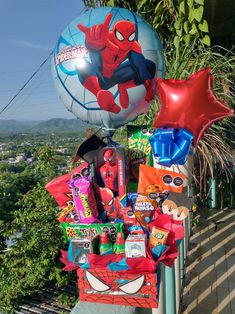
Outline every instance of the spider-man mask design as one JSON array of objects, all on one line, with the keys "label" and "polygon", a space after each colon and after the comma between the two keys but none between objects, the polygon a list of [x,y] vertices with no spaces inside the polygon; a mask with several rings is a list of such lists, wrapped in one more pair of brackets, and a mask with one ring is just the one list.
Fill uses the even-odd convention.
[{"label": "spider-man mask design", "polygon": [[113,32],[111,33],[110,34],[110,39],[121,49],[125,51],[127,50],[131,50],[135,41],[136,35],[136,30],[135,26],[132,22],[126,21],[118,21],[114,26]]},{"label": "spider-man mask design", "polygon": [[81,269],[78,270],[78,277],[79,275],[78,285],[80,292],[80,300],[85,301],[102,303],[117,304],[131,306],[150,308],[157,308],[157,301],[156,274],[152,273],[143,275],[135,274],[121,274],[118,272],[114,272],[101,268],[91,269],[87,270]]}]

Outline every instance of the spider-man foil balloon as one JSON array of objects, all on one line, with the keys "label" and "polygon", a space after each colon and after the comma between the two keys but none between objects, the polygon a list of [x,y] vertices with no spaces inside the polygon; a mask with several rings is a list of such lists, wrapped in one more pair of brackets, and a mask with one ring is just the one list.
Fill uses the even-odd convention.
[{"label": "spider-man foil balloon", "polygon": [[133,120],[139,115],[149,110],[149,102],[155,98],[155,78],[164,76],[164,61],[162,47],[158,35],[141,17],[126,9],[118,8],[103,7],[89,10],[71,23],[61,35],[55,48],[53,59],[53,77],[60,97],[68,109],[76,116],[84,121],[106,129],[115,129]]}]

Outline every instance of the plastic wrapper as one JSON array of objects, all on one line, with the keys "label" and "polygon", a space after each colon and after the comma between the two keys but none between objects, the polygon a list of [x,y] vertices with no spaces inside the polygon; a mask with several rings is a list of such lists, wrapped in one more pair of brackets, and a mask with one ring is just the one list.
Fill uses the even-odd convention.
[{"label": "plastic wrapper", "polygon": [[68,181],[68,184],[72,192],[74,202],[75,206],[79,219],[80,223],[92,223],[98,220],[98,212],[96,203],[94,195],[91,184],[91,178],[89,177],[86,177],[82,178],[75,178],[71,180]]},{"label": "plastic wrapper", "polygon": [[62,222],[62,227],[65,237],[68,242],[69,239],[76,238],[84,239],[86,238],[91,239],[98,235],[101,235],[103,231],[107,232],[111,241],[115,242],[116,238],[118,232],[122,232],[123,224],[122,222],[114,224],[112,223],[108,223],[80,224],[73,224]]},{"label": "plastic wrapper", "polygon": [[79,223],[79,218],[77,214],[77,212],[73,204],[69,204],[68,206],[63,209],[63,210],[58,213],[57,218],[57,219],[60,223],[64,222],[75,223]]},{"label": "plastic wrapper", "polygon": [[183,188],[183,184],[186,177],[182,174],[181,174],[171,171],[163,169],[156,169],[156,168],[145,165],[140,165],[139,172],[138,193],[146,193],[146,191],[150,190],[150,189],[158,191],[161,193],[164,191],[170,191],[178,193],[181,193]]},{"label": "plastic wrapper", "polygon": [[128,139],[128,146],[129,168],[129,176],[131,181],[135,181],[138,182],[139,165],[142,163],[146,163],[147,164],[152,165],[152,157],[151,146],[149,142],[149,139],[152,135],[154,130],[153,130],[151,126],[143,125],[145,126],[127,125]]},{"label": "plastic wrapper", "polygon": [[67,182],[69,180],[73,177],[85,177],[89,175],[89,164],[85,162],[73,169],[71,173],[63,175],[54,179],[48,183],[47,183],[45,187],[47,190],[57,202],[60,208],[64,209],[66,207],[70,204],[74,204],[72,194]]},{"label": "plastic wrapper", "polygon": [[150,223],[153,219],[155,212],[158,206],[158,204],[154,199],[150,199],[147,195],[135,193],[129,193],[128,197],[129,197],[133,211],[137,220],[144,228],[148,228],[148,223]]}]

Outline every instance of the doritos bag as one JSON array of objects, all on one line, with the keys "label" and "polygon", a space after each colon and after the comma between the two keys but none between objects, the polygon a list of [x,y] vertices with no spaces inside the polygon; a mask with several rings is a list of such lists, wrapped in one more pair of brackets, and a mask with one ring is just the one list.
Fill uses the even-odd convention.
[{"label": "doritos bag", "polygon": [[45,187],[47,190],[57,202],[60,208],[64,209],[66,207],[70,204],[73,204],[73,199],[71,191],[67,183],[67,181],[71,179],[72,176],[84,177],[89,175],[89,164],[85,162],[84,162],[73,170],[71,173],[63,175],[54,179],[48,183],[47,183]]}]

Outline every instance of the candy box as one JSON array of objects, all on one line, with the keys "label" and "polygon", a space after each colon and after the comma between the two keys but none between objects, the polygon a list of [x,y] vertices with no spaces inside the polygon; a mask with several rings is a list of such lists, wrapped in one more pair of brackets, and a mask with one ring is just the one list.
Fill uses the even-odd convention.
[{"label": "candy box", "polygon": [[129,234],[125,242],[125,245],[126,257],[129,258],[146,257],[146,235],[144,234]]},{"label": "candy box", "polygon": [[111,189],[114,193],[114,197],[118,196],[121,203],[124,207],[127,206],[126,185],[126,163],[125,150],[123,146],[119,145],[120,146],[108,146],[99,150],[94,161],[94,167],[96,183],[101,187],[105,187]]},{"label": "candy box", "polygon": [[92,253],[99,254],[99,236],[97,236],[92,239],[71,239],[69,243],[68,254],[68,258],[69,262],[72,262],[76,264],[81,265],[87,262],[87,257],[88,253]]},{"label": "candy box", "polygon": [[138,274],[131,274],[123,272],[113,272],[105,268],[95,268],[90,270],[81,269],[77,270],[78,278],[79,297],[80,301],[95,302],[109,304],[114,304],[137,307],[150,308],[158,308],[157,297],[157,278],[156,273]]},{"label": "candy box", "polygon": [[162,228],[159,228],[154,226],[150,235],[149,244],[151,249],[157,245],[165,245],[166,243],[169,232],[169,231]]}]

